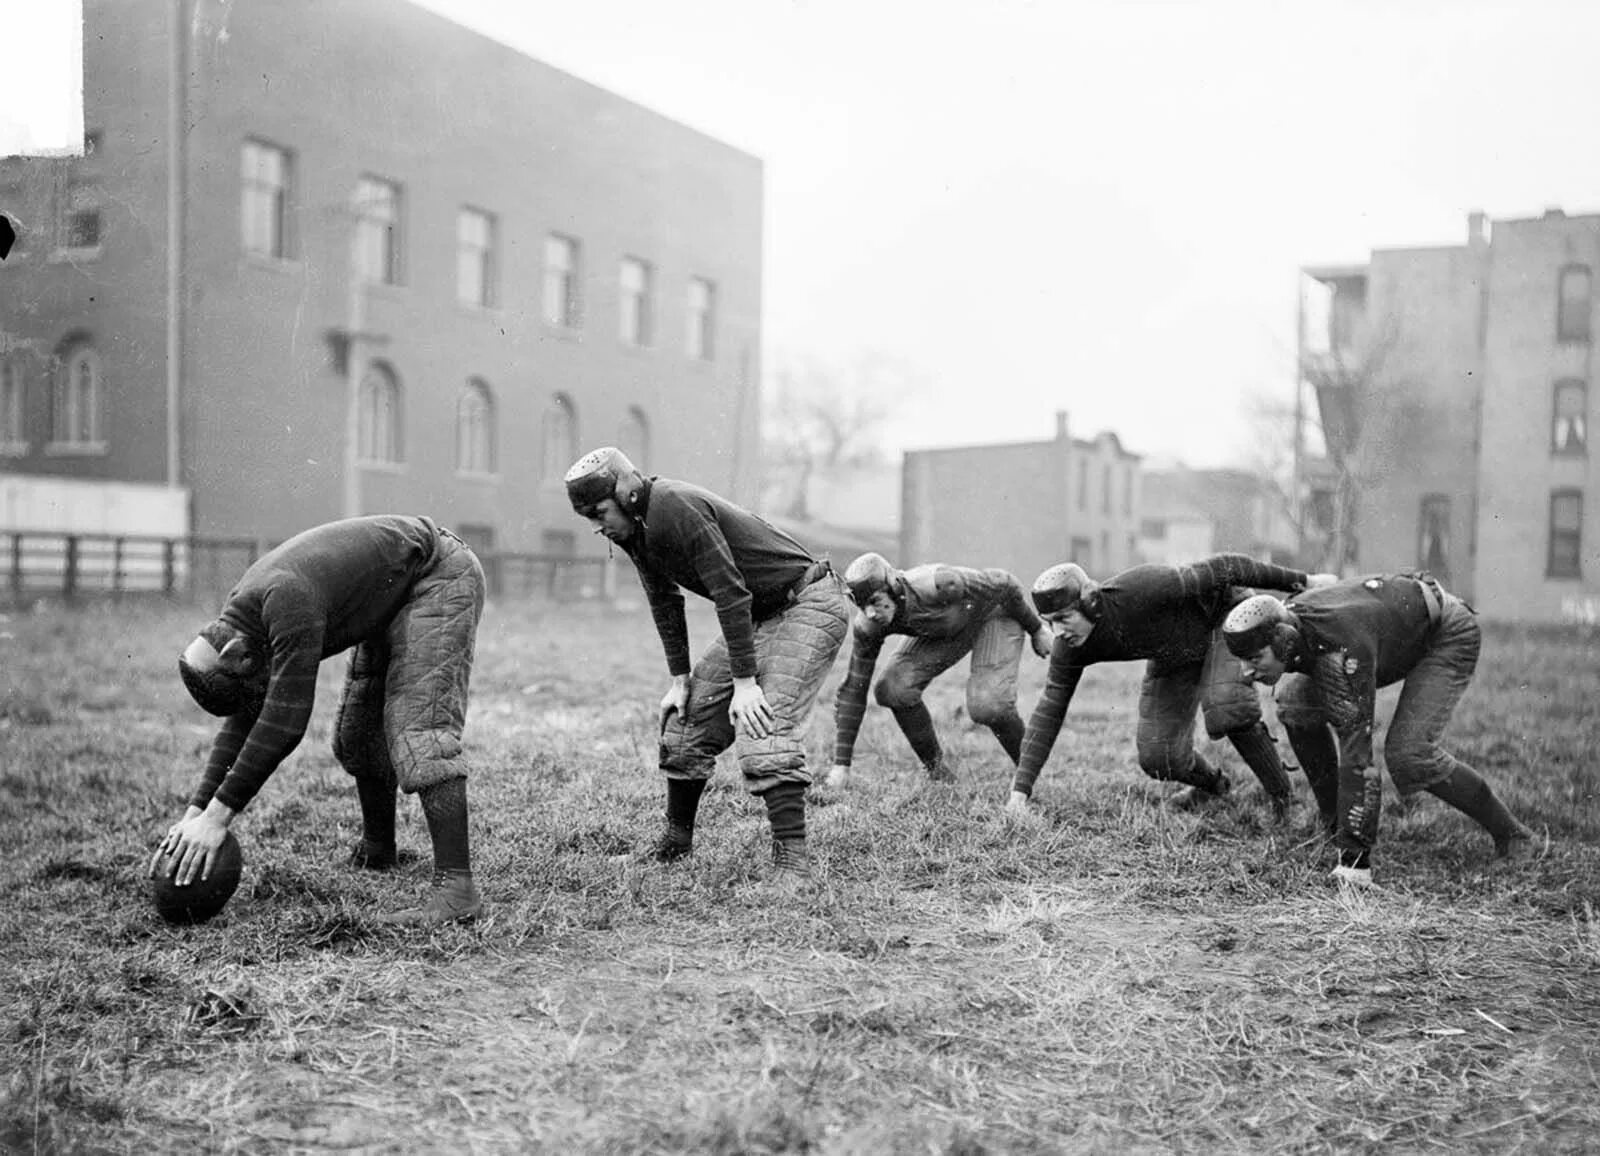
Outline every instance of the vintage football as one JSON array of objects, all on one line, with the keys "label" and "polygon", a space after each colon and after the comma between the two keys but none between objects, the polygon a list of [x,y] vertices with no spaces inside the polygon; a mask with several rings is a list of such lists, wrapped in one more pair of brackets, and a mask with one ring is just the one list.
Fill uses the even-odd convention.
[{"label": "vintage football", "polygon": [[243,862],[241,844],[230,829],[214,858],[209,878],[202,880],[197,878],[185,886],[178,886],[168,870],[172,865],[169,859],[164,859],[153,882],[153,897],[157,910],[167,922],[177,924],[196,924],[205,922],[220,912],[236,890],[241,877]]}]

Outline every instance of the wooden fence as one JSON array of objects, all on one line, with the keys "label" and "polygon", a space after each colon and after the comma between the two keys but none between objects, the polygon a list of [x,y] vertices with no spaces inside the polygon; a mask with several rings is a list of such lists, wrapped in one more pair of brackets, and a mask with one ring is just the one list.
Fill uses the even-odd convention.
[{"label": "wooden fence", "polygon": [[[146,596],[219,601],[268,546],[255,539],[60,533],[39,531],[0,531],[0,566],[0,604],[19,606],[38,599],[78,600]],[[499,552],[481,556],[491,597],[569,599],[613,597],[617,586],[617,570],[629,567],[626,559],[578,558],[561,555]]]}]

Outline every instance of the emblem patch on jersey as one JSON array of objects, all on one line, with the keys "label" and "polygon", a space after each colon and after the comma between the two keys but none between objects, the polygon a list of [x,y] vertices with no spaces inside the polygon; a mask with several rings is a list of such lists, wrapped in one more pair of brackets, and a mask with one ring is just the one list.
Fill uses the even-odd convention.
[{"label": "emblem patch on jersey", "polygon": [[1368,589],[1376,591],[1382,587],[1382,583],[1381,579],[1375,578],[1370,578],[1362,584]]}]

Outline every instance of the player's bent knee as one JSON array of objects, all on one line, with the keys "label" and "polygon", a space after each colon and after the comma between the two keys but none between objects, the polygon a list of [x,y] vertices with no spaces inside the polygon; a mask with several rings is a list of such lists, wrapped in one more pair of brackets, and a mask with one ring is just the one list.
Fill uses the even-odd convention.
[{"label": "player's bent knee", "polygon": [[902,709],[914,706],[921,701],[921,694],[918,689],[899,680],[885,677],[879,680],[874,687],[874,697],[879,704],[891,710]]}]

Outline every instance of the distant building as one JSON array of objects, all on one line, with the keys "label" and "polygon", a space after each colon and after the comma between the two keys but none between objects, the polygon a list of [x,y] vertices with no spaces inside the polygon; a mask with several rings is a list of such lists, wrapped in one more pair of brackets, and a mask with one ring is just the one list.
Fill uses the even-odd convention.
[{"label": "distant building", "polygon": [[[1600,620],[1600,489],[1590,465],[1588,438],[1595,325],[1594,270],[1600,263],[1600,215],[1567,216],[1556,208],[1538,218],[1494,221],[1473,213],[1465,246],[1374,251],[1366,265],[1304,268],[1308,291],[1300,363],[1326,445],[1324,457],[1311,445],[1302,457],[1302,491],[1309,563],[1363,571],[1429,568],[1495,618],[1551,622]],[[1360,481],[1351,541],[1339,542],[1340,459]]]},{"label": "distant building", "polygon": [[403,510],[432,514],[482,546],[583,553],[601,549],[569,512],[561,474],[585,448],[618,443],[648,469],[694,480],[748,504],[757,497],[763,176],[760,160],[401,0],[283,0],[238,5],[212,0],[85,0],[85,158],[0,161],[0,207],[19,224],[21,243],[0,270],[0,506],[78,526],[105,521],[94,487],[162,491],[169,497],[121,507],[153,512],[119,528],[276,538],[346,513]]},{"label": "distant building", "polygon": [[1258,474],[1237,469],[1199,469],[1178,466],[1162,469],[1145,468],[1142,472],[1142,507],[1139,526],[1139,552],[1143,561],[1168,564],[1185,563],[1217,552],[1235,552],[1287,564],[1295,557],[1296,539],[1281,492]]},{"label": "distant building", "polygon": [[908,565],[929,561],[1008,568],[1027,585],[1045,568],[1062,561],[1078,561],[1092,576],[1103,577],[1139,562],[1140,456],[1126,451],[1114,433],[1102,432],[1090,441],[1070,437],[1066,413],[1058,413],[1055,438],[1045,441],[918,450],[906,453],[903,466],[900,563]]}]

